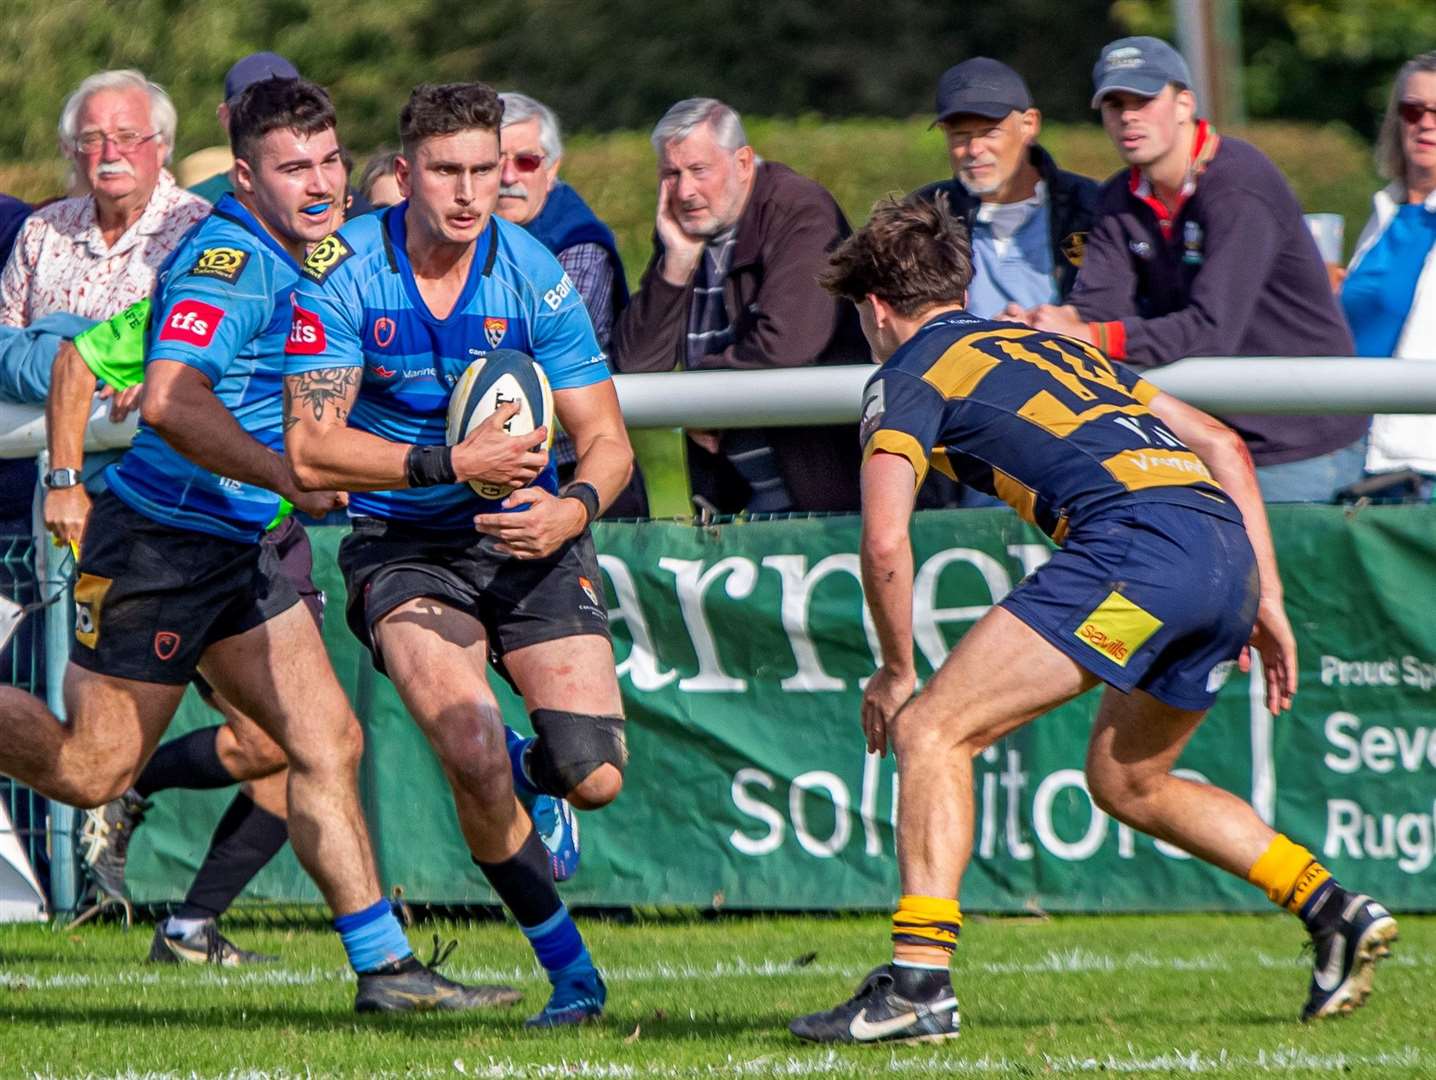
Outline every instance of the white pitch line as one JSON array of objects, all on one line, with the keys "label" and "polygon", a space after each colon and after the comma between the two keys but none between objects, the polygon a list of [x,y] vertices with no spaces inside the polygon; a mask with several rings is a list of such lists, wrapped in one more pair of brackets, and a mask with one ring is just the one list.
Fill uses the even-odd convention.
[{"label": "white pitch line", "polygon": [[[950,1043],[945,1049],[889,1051],[869,1048],[839,1052],[832,1049],[744,1058],[729,1056],[718,1062],[688,1065],[636,1065],[566,1059],[551,1063],[518,1063],[511,1058],[455,1059],[448,1068],[417,1067],[401,1073],[370,1073],[374,1080],[471,1077],[480,1080],[713,1080],[720,1078],[817,1077],[844,1075],[984,1077],[1033,1074],[1035,1070],[1048,1075],[1122,1074],[1159,1072],[1171,1075],[1246,1076],[1256,1073],[1283,1075],[1343,1074],[1355,1068],[1429,1070],[1436,1067],[1436,1055],[1410,1046],[1375,1054],[1317,1054],[1292,1046],[1241,1053],[1175,1049],[1162,1053],[1091,1056],[1047,1054],[1020,1058],[986,1055],[976,1058],[957,1057]],[[299,1080],[313,1076],[306,1071],[244,1069],[206,1076],[153,1071],[112,1074],[74,1074],[28,1073],[32,1080],[200,1080]]]},{"label": "white pitch line", "polygon": [[[1147,952],[1116,955],[1075,948],[1051,951],[1032,961],[968,962],[960,958],[954,972],[960,982],[966,975],[1013,976],[1113,973],[1128,971],[1229,972],[1253,969],[1292,970],[1310,967],[1310,960],[1295,954],[1246,953],[1238,963],[1213,952],[1186,957],[1166,957]],[[95,975],[79,972],[44,974],[7,970],[0,972],[0,989],[34,990],[99,988],[109,986],[172,986],[176,984],[221,987],[306,986],[329,982],[353,982],[353,975],[347,969],[301,969],[269,968],[241,971],[196,966],[175,971],[142,970]],[[760,978],[856,977],[868,970],[869,965],[811,963],[797,968],[787,961],[739,959],[704,965],[677,962],[602,968],[610,983]],[[542,977],[535,966],[489,967],[446,967],[448,976],[464,982],[520,982]],[[1402,952],[1382,961],[1387,968],[1436,968],[1436,955]]]}]

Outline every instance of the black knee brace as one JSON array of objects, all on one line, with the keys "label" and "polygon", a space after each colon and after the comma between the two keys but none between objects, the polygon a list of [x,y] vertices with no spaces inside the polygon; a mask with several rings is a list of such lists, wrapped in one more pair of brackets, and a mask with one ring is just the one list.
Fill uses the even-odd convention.
[{"label": "black knee brace", "polygon": [[622,774],[628,758],[622,716],[591,715],[539,708],[530,715],[538,739],[528,753],[527,764],[529,774],[537,788],[557,796],[565,796],[603,764],[612,765]]}]

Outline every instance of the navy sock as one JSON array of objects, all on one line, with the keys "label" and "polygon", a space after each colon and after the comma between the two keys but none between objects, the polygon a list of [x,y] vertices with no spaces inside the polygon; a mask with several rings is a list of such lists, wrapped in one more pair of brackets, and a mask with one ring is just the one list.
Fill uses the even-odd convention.
[{"label": "navy sock", "polygon": [[134,785],[134,789],[145,799],[156,792],[176,788],[200,790],[227,787],[236,783],[236,778],[225,768],[217,752],[217,737],[222,724],[197,730],[163,744],[154,753]]},{"label": "navy sock", "polygon": [[208,853],[176,915],[182,919],[216,918],[226,910],[247,885],[282,848],[288,839],[287,821],[258,806],[242,791],[234,799],[216,827]]},{"label": "navy sock", "polygon": [[515,855],[501,862],[489,863],[475,861],[501,900],[522,927],[531,927],[543,924],[562,907],[553,878],[550,857],[535,829],[531,829]]}]

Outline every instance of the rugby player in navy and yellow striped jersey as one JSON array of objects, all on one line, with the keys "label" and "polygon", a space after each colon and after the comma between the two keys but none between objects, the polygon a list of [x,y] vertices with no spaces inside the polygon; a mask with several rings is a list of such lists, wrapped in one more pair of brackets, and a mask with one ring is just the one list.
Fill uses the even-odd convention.
[{"label": "rugby player in navy and yellow striped jersey", "polygon": [[[1221,423],[1161,392],[1083,342],[1023,327],[978,319],[962,309],[971,269],[967,232],[944,204],[887,201],[833,256],[823,284],[856,304],[880,369],[866,388],[862,416],[863,582],[882,648],[882,664],[863,692],[862,723],[870,751],[896,750],[902,793],[897,825],[902,897],[893,919],[893,961],[874,970],[848,1002],[792,1022],[793,1033],[818,1042],[932,1041],[958,1035],[958,1007],[947,969],[962,924],[957,892],[972,850],[974,756],[1000,738],[1098,684],[1107,683],[1087,750],[1086,779],[1096,805],[1121,821],[1251,882],[1304,920],[1316,946],[1316,966],[1303,1019],[1350,1011],[1366,999],[1375,960],[1396,936],[1396,923],[1377,902],[1343,889],[1309,851],[1274,831],[1242,800],[1213,786],[1176,777],[1171,770],[1236,660],[1248,667],[1248,644],[1262,655],[1270,711],[1288,708],[1297,683],[1296,646],[1284,609],[1272,541],[1250,461],[1239,437]],[[974,625],[916,698],[912,635],[913,563],[908,528],[918,486],[930,467],[1001,498],[1061,545],[1052,558]]]}]

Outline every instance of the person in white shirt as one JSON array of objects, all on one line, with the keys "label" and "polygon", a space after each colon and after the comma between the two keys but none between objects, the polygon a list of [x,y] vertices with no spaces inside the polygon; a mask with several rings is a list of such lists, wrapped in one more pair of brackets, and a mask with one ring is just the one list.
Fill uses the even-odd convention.
[{"label": "person in white shirt", "polygon": [[[1353,333],[1357,355],[1436,360],[1436,52],[1427,52],[1407,62],[1396,77],[1375,153],[1379,172],[1391,182],[1373,196],[1374,210],[1360,237],[1342,287],[1341,302]],[[1436,483],[1436,417],[1425,415],[1381,415],[1373,418],[1366,460],[1368,474],[1414,470],[1423,476],[1414,495],[1428,501]]]}]

